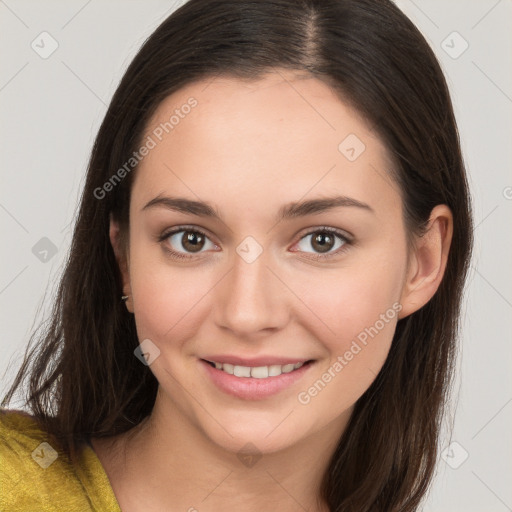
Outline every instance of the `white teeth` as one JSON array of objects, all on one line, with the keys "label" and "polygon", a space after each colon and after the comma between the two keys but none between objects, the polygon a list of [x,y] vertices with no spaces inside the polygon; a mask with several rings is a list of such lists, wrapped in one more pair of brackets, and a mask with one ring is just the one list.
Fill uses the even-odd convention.
[{"label": "white teeth", "polygon": [[267,378],[269,375],[269,368],[265,366],[261,367],[253,367],[250,371],[251,377],[256,378]]},{"label": "white teeth", "polygon": [[249,367],[215,362],[215,368],[237,377],[250,377],[259,379],[263,379],[269,377],[279,376],[283,373],[289,373],[301,367],[305,363],[300,363],[281,365],[275,365],[255,367]]},{"label": "white teeth", "polygon": [[232,376],[234,373],[234,366],[226,363],[227,364],[223,364],[221,369],[227,373],[231,374]]},{"label": "white teeth", "polygon": [[277,376],[281,374],[282,373],[280,365],[272,365],[268,367],[269,376]]},{"label": "white teeth", "polygon": [[234,368],[234,375],[238,377],[250,377],[251,375],[251,368],[242,366],[235,365]]}]

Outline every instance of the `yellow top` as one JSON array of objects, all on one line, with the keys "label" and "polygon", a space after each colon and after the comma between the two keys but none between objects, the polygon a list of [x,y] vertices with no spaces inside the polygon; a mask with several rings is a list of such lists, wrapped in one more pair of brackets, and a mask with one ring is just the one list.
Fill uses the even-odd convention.
[{"label": "yellow top", "polygon": [[0,408],[0,512],[85,512],[89,511],[106,512],[122,512],[103,467],[91,446],[85,443],[78,465],[72,465],[69,459],[62,451],[48,443],[48,435],[40,429],[33,416],[23,411]]}]

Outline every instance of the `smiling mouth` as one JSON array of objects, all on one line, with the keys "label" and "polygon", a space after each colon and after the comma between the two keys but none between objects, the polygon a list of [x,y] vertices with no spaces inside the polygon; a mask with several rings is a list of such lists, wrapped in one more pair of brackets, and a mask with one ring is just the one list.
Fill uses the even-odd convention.
[{"label": "smiling mouth", "polygon": [[290,373],[304,366],[311,364],[314,360],[309,360],[302,363],[279,365],[274,365],[253,367],[214,362],[202,359],[211,366],[216,369],[237,377],[262,379],[272,377],[277,377],[284,373]]}]

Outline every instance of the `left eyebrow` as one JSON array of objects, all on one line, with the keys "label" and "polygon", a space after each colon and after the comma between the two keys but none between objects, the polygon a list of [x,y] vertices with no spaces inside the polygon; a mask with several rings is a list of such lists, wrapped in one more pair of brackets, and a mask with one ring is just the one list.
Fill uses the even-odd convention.
[{"label": "left eyebrow", "polygon": [[328,198],[320,198],[299,202],[288,203],[281,208],[277,217],[277,220],[283,220],[290,219],[313,214],[318,214],[328,210],[340,207],[355,207],[364,209],[375,214],[375,212],[371,206],[361,201],[345,196],[336,196]]},{"label": "left eyebrow", "polygon": [[[305,201],[288,203],[282,206],[278,212],[276,219],[278,221],[296,218],[321,213],[339,207],[355,207],[363,209],[375,214],[374,209],[369,205],[356,199],[344,196],[336,196],[328,198],[319,198]],[[146,204],[142,209],[143,210],[159,206],[171,210],[189,214],[201,217],[210,217],[224,222],[217,209],[211,203],[177,197],[157,196]]]}]

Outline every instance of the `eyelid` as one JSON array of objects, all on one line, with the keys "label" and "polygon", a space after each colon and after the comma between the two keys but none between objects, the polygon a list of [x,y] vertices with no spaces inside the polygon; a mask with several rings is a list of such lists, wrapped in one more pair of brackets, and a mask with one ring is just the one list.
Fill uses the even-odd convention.
[{"label": "eyelid", "polygon": [[[305,228],[299,233],[297,241],[310,234],[324,231],[331,232],[345,238],[348,242],[352,242],[355,238],[353,234],[346,230],[327,226],[312,226],[314,227]],[[208,237],[211,239],[215,237],[207,229],[193,225],[177,225],[162,232],[162,234],[157,237],[159,241],[163,241],[173,234],[182,231],[190,230],[191,231],[195,231]]]},{"label": "eyelid", "polygon": [[[157,242],[162,244],[164,242],[170,237],[178,233],[188,231],[198,233],[207,238],[215,245],[219,245],[212,240],[212,236],[210,235],[208,230],[194,226],[190,225],[178,225],[163,231],[162,234],[157,236]],[[191,253],[184,253],[176,251],[165,246],[164,249],[171,257],[183,260],[192,259],[198,257],[202,257],[203,252],[195,254]]]},{"label": "eyelid", "polygon": [[319,232],[327,232],[335,234],[343,238],[348,242],[352,242],[355,238],[353,234],[343,229],[326,226],[314,226],[309,228],[305,228],[298,236],[299,240],[308,235]]},{"label": "eyelid", "polygon": [[[303,232],[299,235],[298,240],[294,245],[298,245],[305,237],[313,235],[317,233],[327,233],[339,238],[344,243],[338,249],[332,252],[321,253],[309,252],[305,252],[309,256],[305,256],[306,259],[311,260],[315,260],[321,262],[327,262],[329,259],[339,257],[352,245],[354,245],[354,236],[340,229],[327,226],[322,226],[320,227],[307,228],[306,232]],[[303,252],[305,251],[291,251],[294,252]]]},{"label": "eyelid", "polygon": [[[297,241],[293,245],[297,245],[301,240],[307,236],[324,232],[332,234],[342,239],[344,243],[342,247],[331,253],[305,253],[312,255],[305,257],[309,259],[325,260],[331,257],[339,256],[349,245],[353,245],[355,236],[350,233],[339,228],[335,228],[328,226],[318,226],[314,227],[306,228],[298,235]],[[173,235],[183,231],[189,231],[198,233],[208,238],[215,245],[219,245],[212,241],[208,230],[191,225],[179,225],[166,230],[157,237],[158,242],[163,242]],[[164,249],[173,256],[182,259],[192,259],[202,256],[203,251],[196,254],[190,253],[181,253],[168,248]],[[300,251],[291,251],[294,252],[302,252]]]},{"label": "eyelid", "polygon": [[[211,240],[215,238],[208,230],[192,225],[178,225],[171,228],[167,229],[162,232],[162,234],[157,236],[158,241],[164,241],[172,235],[182,231],[187,231],[196,232],[201,234],[207,237]],[[214,242],[216,246],[219,245]]]}]

